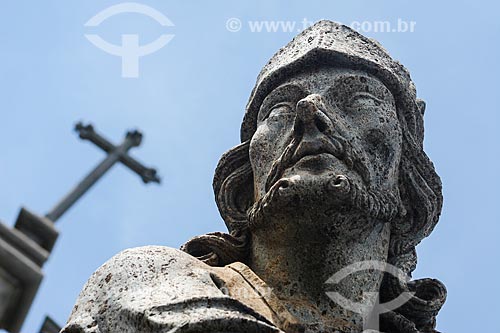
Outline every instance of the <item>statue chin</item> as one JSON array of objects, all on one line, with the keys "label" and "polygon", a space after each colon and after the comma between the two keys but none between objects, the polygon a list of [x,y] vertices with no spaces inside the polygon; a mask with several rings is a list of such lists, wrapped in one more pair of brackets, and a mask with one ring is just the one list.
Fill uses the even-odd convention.
[{"label": "statue chin", "polygon": [[286,176],[282,178],[272,186],[270,190],[271,198],[282,208],[288,207],[302,210],[306,210],[310,207],[312,211],[317,211],[318,207],[323,207],[344,206],[349,204],[349,200],[352,180],[347,175],[340,173],[326,172],[319,175],[313,175],[309,173],[298,173]]},{"label": "statue chin", "polygon": [[299,215],[304,217],[309,215],[312,219],[317,215],[331,214],[352,211],[351,192],[353,188],[353,177],[344,173],[338,173],[327,170],[320,172],[303,168],[298,168],[294,166],[284,172],[283,177],[274,183],[263,197],[254,204],[249,214],[251,224],[258,223],[262,220],[267,220],[269,216],[275,217],[280,216],[284,218]]},{"label": "statue chin", "polygon": [[341,161],[331,154],[319,154],[306,156],[297,161],[294,165],[284,170],[280,179],[273,184],[264,198],[268,197],[281,209],[289,208],[304,211],[310,210],[316,212],[337,207],[352,206],[350,200],[352,191],[355,187],[360,188],[364,187],[360,176],[355,172],[349,168]]}]

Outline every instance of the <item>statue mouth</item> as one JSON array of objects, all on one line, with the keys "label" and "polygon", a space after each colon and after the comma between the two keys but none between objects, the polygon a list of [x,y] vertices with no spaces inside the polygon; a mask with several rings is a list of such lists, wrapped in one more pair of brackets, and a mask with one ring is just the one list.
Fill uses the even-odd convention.
[{"label": "statue mouth", "polygon": [[283,177],[285,170],[296,165],[301,165],[309,168],[318,170],[326,168],[327,159],[320,160],[323,158],[332,156],[348,165],[352,167],[352,163],[351,159],[346,157],[346,145],[342,139],[323,136],[313,140],[307,139],[300,139],[294,138],[291,142],[285,149],[283,153],[277,161],[273,164],[266,183],[266,192],[277,182]]},{"label": "statue mouth", "polygon": [[329,140],[301,141],[297,147],[288,164],[288,167],[290,167],[305,159],[309,160],[320,157],[322,155],[328,155],[333,156],[339,160],[343,160],[344,156],[344,147],[338,140],[333,139]]},{"label": "statue mouth", "polygon": [[282,177],[286,175],[288,171],[293,169],[297,170],[301,170],[309,172],[313,174],[320,174],[326,170],[330,169],[332,164],[340,161],[335,155],[325,152],[321,153],[313,154],[307,154],[301,157],[295,162],[290,166],[284,170]]}]

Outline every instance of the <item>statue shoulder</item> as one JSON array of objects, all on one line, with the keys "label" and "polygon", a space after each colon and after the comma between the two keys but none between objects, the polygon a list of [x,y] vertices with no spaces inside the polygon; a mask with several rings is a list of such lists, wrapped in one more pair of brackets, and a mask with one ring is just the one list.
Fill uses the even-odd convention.
[{"label": "statue shoulder", "polygon": [[184,270],[192,266],[199,267],[207,266],[192,256],[180,250],[163,246],[144,246],[142,247],[132,248],[124,250],[114,256],[100,267],[96,271],[90,279],[106,279],[108,284],[113,278],[114,283],[124,282],[116,280],[121,277],[128,280],[139,279],[157,278],[162,274],[170,274],[178,272],[179,269]]},{"label": "statue shoulder", "polygon": [[[177,296],[181,292],[177,290],[179,282],[194,271],[199,271],[204,264],[195,258],[179,250],[163,246],[146,246],[123,250],[114,256],[97,269],[90,277],[84,286],[78,297],[65,329],[62,331],[66,333],[81,332],[75,328],[86,328],[85,332],[100,332],[98,328],[99,316],[106,321],[115,315],[105,316],[121,308],[132,309],[130,303],[142,301],[142,309],[156,303],[160,293],[166,293],[170,290],[175,291]],[[163,295],[168,300],[175,295]]]},{"label": "statue shoulder", "polygon": [[108,295],[116,291],[121,292],[127,288],[141,288],[154,287],[160,283],[164,283],[177,277],[186,275],[191,271],[202,270],[209,267],[195,258],[186,253],[173,248],[162,246],[146,246],[123,250],[114,256],[96,270],[89,279],[84,288],[81,294],[91,294],[98,295],[104,292]]},{"label": "statue shoulder", "polygon": [[199,326],[207,329],[202,331],[211,333],[210,327],[214,325],[214,331],[220,332],[217,325],[221,326],[221,320],[231,327],[237,322],[243,327],[256,326],[264,328],[263,332],[279,332],[275,328],[250,309],[238,301],[223,294],[213,280],[212,275],[213,268],[186,253],[176,249],[160,246],[146,246],[125,250],[114,256],[94,272],[84,287],[79,296],[66,326],[62,329],[62,333],[90,333],[135,331],[148,332],[174,329],[179,332]]}]

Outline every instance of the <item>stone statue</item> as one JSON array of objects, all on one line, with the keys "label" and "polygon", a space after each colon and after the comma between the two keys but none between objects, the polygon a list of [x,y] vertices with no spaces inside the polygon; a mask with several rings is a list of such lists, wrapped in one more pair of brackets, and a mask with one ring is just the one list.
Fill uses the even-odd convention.
[{"label": "stone statue", "polygon": [[351,274],[335,285],[324,284],[330,277],[345,267],[358,262],[380,262],[395,267],[409,278],[416,265],[415,246],[432,231],[438,220],[442,204],[441,181],[423,148],[423,117],[425,103],[417,98],[414,86],[406,69],[391,58],[379,44],[343,25],[328,21],[320,21],[300,34],[275,54],[261,72],[247,106],[241,129],[241,143],[223,155],[216,169],[213,185],[219,211],[229,230],[229,234],[217,232],[192,238],[179,250],[165,247],[149,246],[126,250],[112,258],[93,274],[81,293],[63,333],[147,332],[362,332],[364,316],[334,301],[327,293],[332,290],[357,303],[366,301],[367,292],[376,292],[381,302],[388,302],[404,292],[411,292],[412,297],[399,307],[380,314],[380,327],[372,328],[381,332],[435,332],[435,319],[446,297],[445,287],[435,279],[409,280],[397,278],[379,269],[369,269]]}]

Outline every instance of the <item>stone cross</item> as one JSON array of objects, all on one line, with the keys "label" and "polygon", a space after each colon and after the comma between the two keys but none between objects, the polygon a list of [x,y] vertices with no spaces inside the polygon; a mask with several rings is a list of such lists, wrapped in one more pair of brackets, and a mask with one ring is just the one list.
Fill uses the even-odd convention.
[{"label": "stone cross", "polygon": [[43,277],[42,267],[48,258],[58,237],[58,232],[53,224],[106,173],[115,163],[120,162],[139,175],[144,183],[155,182],[160,184],[160,180],[155,169],[146,167],[130,156],[128,152],[131,148],[139,146],[142,140],[142,134],[138,131],[129,131],[120,145],[114,145],[94,130],[93,125],[85,125],[78,123],[75,128],[81,139],[88,140],[107,152],[107,157],[100,163],[71,191],[53,208],[44,216],[40,216],[23,207],[20,211],[14,227],[10,228],[0,222],[0,329],[5,329],[12,333],[19,332]]},{"label": "stone cross", "polygon": [[139,162],[127,154],[129,149],[139,146],[142,140],[142,134],[137,131],[128,131],[125,138],[121,145],[115,146],[94,130],[92,125],[85,125],[78,123],[75,128],[81,139],[90,141],[109,154],[99,165],[98,165],[65,197],[45,216],[53,222],[58,220],[89,188],[93,185],[117,162],[121,162],[130,169],[139,175],[144,183],[155,182],[160,184],[160,179],[157,175],[155,169],[145,167]]}]

